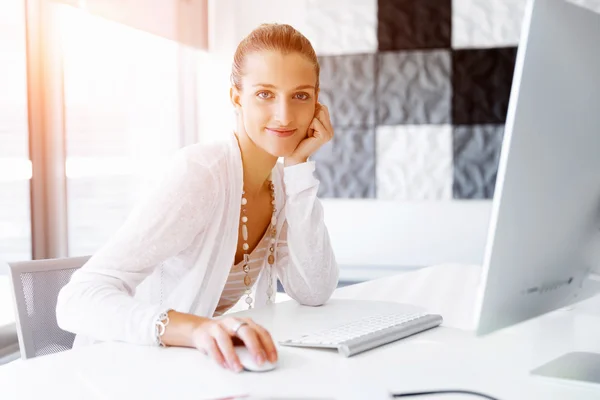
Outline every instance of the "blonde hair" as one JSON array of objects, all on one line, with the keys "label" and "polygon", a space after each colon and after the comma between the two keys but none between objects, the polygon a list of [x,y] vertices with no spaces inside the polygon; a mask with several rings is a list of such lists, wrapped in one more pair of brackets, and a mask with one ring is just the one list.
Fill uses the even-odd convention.
[{"label": "blonde hair", "polygon": [[255,29],[239,43],[233,58],[231,77],[231,84],[240,91],[242,89],[241,80],[244,73],[244,62],[247,55],[255,52],[268,51],[278,51],[284,54],[298,53],[306,57],[314,66],[317,76],[317,80],[315,90],[319,89],[319,78],[320,68],[316,53],[309,40],[302,34],[290,25],[284,24],[271,23],[269,24],[262,24]]}]

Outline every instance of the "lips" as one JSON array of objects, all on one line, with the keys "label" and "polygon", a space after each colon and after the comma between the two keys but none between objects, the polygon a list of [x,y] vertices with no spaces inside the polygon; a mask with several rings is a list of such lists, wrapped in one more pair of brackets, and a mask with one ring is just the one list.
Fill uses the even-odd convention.
[{"label": "lips", "polygon": [[270,128],[266,128],[266,131],[271,134],[275,135],[279,137],[288,137],[293,135],[296,131],[296,129],[288,129]]}]

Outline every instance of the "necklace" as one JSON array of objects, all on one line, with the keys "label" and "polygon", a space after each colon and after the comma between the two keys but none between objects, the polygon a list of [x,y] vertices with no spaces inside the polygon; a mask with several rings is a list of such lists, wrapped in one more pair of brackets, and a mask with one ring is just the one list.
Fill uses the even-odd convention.
[{"label": "necklace", "polygon": [[[245,274],[244,279],[245,291],[246,297],[245,302],[251,310],[253,301],[251,294],[252,279],[249,273],[249,268],[250,256],[248,253],[249,247],[248,242],[248,229],[247,224],[248,220],[246,207],[248,201],[245,195],[245,191],[243,189],[241,203],[241,230],[243,242],[242,249],[244,250],[242,268]],[[267,263],[268,261],[268,279],[269,285],[267,291],[267,304],[271,304],[274,291],[272,285],[272,270],[275,259],[274,255],[276,231],[276,212],[274,186],[271,179],[269,179],[269,188],[271,193],[272,215],[269,227],[266,234],[269,238]]]}]

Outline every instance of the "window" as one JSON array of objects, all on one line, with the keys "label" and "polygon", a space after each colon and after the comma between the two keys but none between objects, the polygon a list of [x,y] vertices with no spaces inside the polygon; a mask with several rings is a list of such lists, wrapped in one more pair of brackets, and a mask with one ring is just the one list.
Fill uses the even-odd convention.
[{"label": "window", "polygon": [[64,64],[64,84],[69,256],[92,254],[119,228],[137,200],[136,196],[154,171],[161,166],[161,161],[185,144],[181,130],[180,72],[179,63],[182,49],[178,43],[95,16],[75,8],[61,5],[58,13]]},{"label": "window", "polygon": [[24,0],[0,1],[0,173],[0,258],[6,261],[27,260],[31,259],[30,183],[31,165],[29,158],[28,139],[26,61],[25,20],[25,9]]}]

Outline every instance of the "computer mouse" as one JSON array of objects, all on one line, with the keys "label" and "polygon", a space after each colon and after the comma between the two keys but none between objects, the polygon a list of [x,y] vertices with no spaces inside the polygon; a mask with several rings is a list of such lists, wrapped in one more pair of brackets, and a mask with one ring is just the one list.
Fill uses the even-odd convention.
[{"label": "computer mouse", "polygon": [[276,363],[272,363],[267,360],[266,359],[262,365],[258,365],[254,357],[250,352],[247,347],[243,346],[237,346],[234,348],[241,364],[245,370],[253,372],[264,372],[272,370],[276,368]]}]

